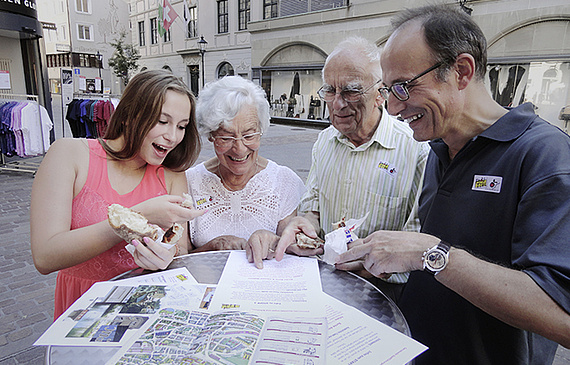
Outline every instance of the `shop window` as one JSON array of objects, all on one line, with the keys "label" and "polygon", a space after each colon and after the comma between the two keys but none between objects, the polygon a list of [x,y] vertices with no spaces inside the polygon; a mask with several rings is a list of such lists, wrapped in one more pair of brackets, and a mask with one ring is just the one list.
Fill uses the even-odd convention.
[{"label": "shop window", "polygon": [[533,104],[536,112],[543,118],[553,124],[564,127],[564,122],[560,117],[560,112],[563,107],[570,105],[570,62],[532,62],[513,64],[492,64],[488,66],[485,82],[494,100],[506,107],[515,107],[528,101]]},{"label": "shop window", "polygon": [[197,26],[197,8],[195,7],[190,7],[188,13],[188,23],[187,34],[187,38],[191,38],[198,37]]},{"label": "shop window", "polygon": [[250,20],[250,0],[239,0],[238,3],[238,30],[245,30],[247,29],[247,25]]},{"label": "shop window", "polygon": [[80,24],[77,25],[78,38],[79,40],[92,41],[92,26],[88,25]]},{"label": "shop window", "polygon": [[151,44],[157,44],[158,42],[158,27],[157,18],[151,18],[150,21],[150,38]]},{"label": "shop window", "polygon": [[298,70],[294,71],[288,70],[262,71],[262,86],[266,93],[271,104],[271,112],[273,116],[284,117],[292,117],[306,119],[322,119],[326,118],[325,111],[325,106],[319,98],[316,92],[322,86],[321,70],[317,69],[311,69],[307,70]]},{"label": "shop window", "polygon": [[145,32],[144,21],[139,21],[141,22],[138,22],[139,43],[139,46],[145,46]]},{"label": "shop window", "polygon": [[225,76],[233,76],[234,74],[234,70],[230,63],[226,62],[223,62],[218,68],[218,79],[222,78]]},{"label": "shop window", "polygon": [[229,28],[228,23],[228,0],[220,0],[217,2],[218,12],[218,33],[227,33]]}]

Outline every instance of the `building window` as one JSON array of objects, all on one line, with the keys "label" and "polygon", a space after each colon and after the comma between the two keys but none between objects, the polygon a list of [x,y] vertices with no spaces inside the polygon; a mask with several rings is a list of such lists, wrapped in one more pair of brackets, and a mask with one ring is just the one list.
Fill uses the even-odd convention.
[{"label": "building window", "polygon": [[228,31],[228,0],[219,0],[218,3],[218,33],[227,33]]},{"label": "building window", "polygon": [[195,7],[191,7],[189,8],[188,17],[188,21],[187,38],[191,38],[198,37],[197,26],[197,8]]},{"label": "building window", "polygon": [[85,13],[90,14],[91,12],[90,0],[77,0],[75,1],[76,7],[76,11],[79,13]]},{"label": "building window", "polygon": [[218,68],[218,79],[220,79],[224,77],[225,76],[233,76],[234,74],[234,70],[230,63],[227,62],[223,62]]},{"label": "building window", "polygon": [[150,33],[151,31],[150,38],[151,44],[157,44],[158,42],[158,28],[157,18],[151,18],[150,21]]},{"label": "building window", "polygon": [[250,20],[250,0],[239,0],[238,3],[238,30],[245,30],[247,29],[247,25]]},{"label": "building window", "polygon": [[171,32],[170,28],[164,33],[163,37],[163,41],[166,42],[170,42],[171,40]]},{"label": "building window", "polygon": [[139,43],[139,46],[145,46],[145,34],[144,21],[139,21],[141,22],[138,22]]},{"label": "building window", "polygon": [[78,24],[77,26],[78,34],[78,39],[81,40],[93,40],[91,34],[92,36],[91,26],[87,25]]},{"label": "building window", "polygon": [[61,24],[58,28],[58,40],[65,41],[67,41],[67,25],[65,24]]},{"label": "building window", "polygon": [[264,19],[267,19],[274,18],[278,17],[278,0],[264,0]]},{"label": "building window", "polygon": [[79,55],[79,66],[82,67],[89,67],[89,59],[87,55],[82,53],[80,54]]}]

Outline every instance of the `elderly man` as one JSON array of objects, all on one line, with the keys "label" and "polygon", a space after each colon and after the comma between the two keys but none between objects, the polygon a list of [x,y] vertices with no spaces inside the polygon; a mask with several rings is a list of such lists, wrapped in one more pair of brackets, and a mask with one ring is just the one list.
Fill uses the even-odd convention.
[{"label": "elderly man", "polygon": [[[327,104],[332,126],[321,132],[313,147],[311,168],[306,182],[307,192],[302,199],[299,212],[304,213],[304,218],[296,218],[288,228],[289,234],[284,233],[280,242],[281,247],[292,243],[292,231],[300,231],[304,225],[306,233],[314,237],[314,232],[327,233],[332,231],[332,223],[343,219],[368,217],[355,233],[360,237],[364,237],[377,230],[400,230],[404,228],[417,231],[419,227],[416,208],[428,151],[428,144],[416,142],[413,138],[411,128],[387,114],[382,107],[384,100],[378,90],[381,79],[380,55],[377,47],[363,38],[353,37],[340,43],[327,58],[323,71],[324,84],[317,93]],[[400,286],[387,285],[380,281],[376,282],[395,299]],[[407,274],[397,273],[386,280],[392,283],[403,284],[407,278]],[[356,270],[362,269],[362,265],[355,264],[351,269]],[[310,228],[307,220],[313,224]]]},{"label": "elderly man", "polygon": [[415,338],[429,346],[429,350],[417,358],[417,364],[549,364],[553,362],[558,343],[570,348],[570,246],[567,241],[570,234],[570,137],[533,113],[533,106],[527,103],[508,111],[492,100],[483,83],[486,67],[486,41],[481,30],[467,14],[446,6],[430,6],[402,12],[394,21],[394,30],[382,52],[381,63],[384,74],[382,93],[387,100],[389,112],[404,119],[413,130],[415,140],[431,140],[432,150],[428,158],[420,207],[421,232],[377,232],[355,243],[337,262],[337,269],[347,269],[351,261],[363,259],[365,268],[374,275],[395,272],[412,271],[401,298],[400,305]]}]

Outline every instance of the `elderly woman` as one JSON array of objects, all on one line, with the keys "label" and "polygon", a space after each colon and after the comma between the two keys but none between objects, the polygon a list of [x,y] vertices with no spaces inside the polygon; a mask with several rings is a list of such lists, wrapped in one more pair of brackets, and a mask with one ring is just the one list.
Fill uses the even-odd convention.
[{"label": "elderly woman", "polygon": [[264,91],[252,82],[237,76],[230,76],[208,84],[200,94],[197,106],[197,119],[199,132],[214,144],[215,157],[186,171],[189,189],[195,208],[208,211],[190,222],[189,233],[194,252],[212,250],[246,249],[249,262],[254,262],[258,268],[263,268],[262,260],[274,258],[274,249],[287,222],[296,215],[296,209],[305,190],[302,180],[291,170],[259,155],[260,142],[270,123],[269,106]]}]

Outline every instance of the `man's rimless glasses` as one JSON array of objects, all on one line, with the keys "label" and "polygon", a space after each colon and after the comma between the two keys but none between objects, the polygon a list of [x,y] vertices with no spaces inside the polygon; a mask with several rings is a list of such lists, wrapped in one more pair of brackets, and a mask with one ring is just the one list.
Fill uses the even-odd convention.
[{"label": "man's rimless glasses", "polygon": [[379,91],[383,98],[387,100],[389,98],[390,92],[400,101],[407,101],[410,96],[408,88],[408,85],[421,77],[438,68],[442,66],[445,62],[439,62],[407,81],[399,82],[395,83],[389,87],[380,87]]}]

